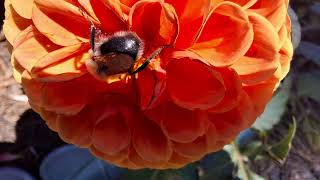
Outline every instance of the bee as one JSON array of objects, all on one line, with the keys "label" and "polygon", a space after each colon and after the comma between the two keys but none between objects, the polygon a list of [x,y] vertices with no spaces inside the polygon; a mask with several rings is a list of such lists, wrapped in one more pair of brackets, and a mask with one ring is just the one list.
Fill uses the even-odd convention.
[{"label": "bee", "polygon": [[141,71],[149,65],[152,60],[158,56],[164,48],[169,46],[162,46],[157,49],[141,62],[139,63],[138,61],[144,53],[144,43],[135,32],[129,31],[122,31],[116,32],[111,35],[106,35],[90,21],[86,14],[87,19],[90,23],[90,43],[91,49],[90,53],[92,58],[85,63],[89,72],[99,79],[104,79],[109,76],[112,76],[121,74],[126,73],[129,75],[133,75]]}]

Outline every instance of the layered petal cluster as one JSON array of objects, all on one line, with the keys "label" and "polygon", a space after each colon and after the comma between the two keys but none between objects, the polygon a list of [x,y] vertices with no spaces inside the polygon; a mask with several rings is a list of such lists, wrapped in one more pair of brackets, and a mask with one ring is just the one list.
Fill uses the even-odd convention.
[{"label": "layered petal cluster", "polygon": [[[198,160],[206,154],[219,150],[228,143],[242,130],[249,127],[263,111],[278,85],[288,72],[293,52],[291,41],[291,27],[288,15],[288,0],[200,0],[196,1],[186,0],[5,0],[6,18],[4,24],[4,33],[13,47],[12,58],[15,79],[21,83],[33,109],[41,115],[51,129],[59,133],[62,139],[69,143],[88,148],[98,157],[122,167],[137,169],[146,167],[160,169],[181,167],[188,163]],[[110,82],[96,79],[86,68],[86,61],[90,59],[90,25],[88,18],[104,33],[111,34],[120,31],[134,31],[144,42],[145,50],[142,58],[146,58],[153,50],[165,45],[169,45],[153,60],[149,66],[137,74]],[[83,10],[89,17],[85,17]]]}]

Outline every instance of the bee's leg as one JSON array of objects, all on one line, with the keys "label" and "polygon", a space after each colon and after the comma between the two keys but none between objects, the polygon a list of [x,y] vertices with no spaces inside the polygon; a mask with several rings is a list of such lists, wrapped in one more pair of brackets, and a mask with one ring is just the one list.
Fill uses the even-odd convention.
[{"label": "bee's leg", "polygon": [[96,29],[93,23],[91,21],[90,30],[90,43],[93,54],[95,50],[95,41],[96,33]]},{"label": "bee's leg", "polygon": [[142,65],[135,70],[134,71],[132,67],[128,72],[131,75],[133,75],[139,72],[148,66],[152,60],[160,54],[164,48],[167,48],[171,46],[164,46],[160,47],[153,52],[145,61]]},{"label": "bee's leg", "polygon": [[87,13],[80,7],[79,8],[80,13],[86,18],[86,19],[90,24],[90,44],[93,55],[95,51],[95,42],[96,32],[96,28],[94,24]]}]

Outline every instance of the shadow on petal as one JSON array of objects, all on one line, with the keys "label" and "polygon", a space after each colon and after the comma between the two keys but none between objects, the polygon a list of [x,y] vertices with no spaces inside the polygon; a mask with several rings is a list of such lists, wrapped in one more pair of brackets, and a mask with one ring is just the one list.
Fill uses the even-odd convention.
[{"label": "shadow on petal", "polygon": [[32,9],[34,1],[35,0],[11,0],[12,5],[16,12],[22,17],[27,19],[31,19],[32,13]]},{"label": "shadow on petal", "polygon": [[6,19],[4,21],[3,27],[3,31],[5,35],[7,40],[9,41],[12,46],[14,43],[15,38],[17,37],[19,33],[26,29],[26,28],[32,24],[32,21],[28,19],[26,19],[22,17],[18,14],[17,13],[11,5],[7,6],[9,7],[6,7],[5,15]]}]

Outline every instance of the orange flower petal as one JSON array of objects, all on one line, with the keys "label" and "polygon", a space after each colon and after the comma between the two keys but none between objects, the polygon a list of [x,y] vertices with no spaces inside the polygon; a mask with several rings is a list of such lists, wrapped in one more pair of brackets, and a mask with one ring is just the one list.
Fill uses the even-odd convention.
[{"label": "orange flower petal", "polygon": [[153,71],[149,69],[145,69],[138,74],[136,81],[140,96],[140,105],[143,110],[149,109],[154,107],[158,105],[164,98],[166,87],[165,75],[163,72],[159,72]]},{"label": "orange flower petal", "polygon": [[177,37],[179,29],[177,16],[172,6],[166,3],[151,1],[153,0],[144,0],[137,3],[132,7],[129,18],[130,29],[138,34],[139,37],[144,41],[145,41],[145,45],[147,49],[151,46],[156,48],[161,46],[168,45],[172,45],[175,41]]},{"label": "orange flower petal", "polygon": [[[136,166],[141,167],[145,167],[146,165],[146,161],[141,158],[132,146],[129,152],[128,159],[129,163],[130,162]],[[151,164],[150,161],[149,164]]]},{"label": "orange flower petal", "polygon": [[194,42],[197,36],[201,26],[209,12],[210,8],[210,0],[200,0],[196,1],[188,0],[166,0],[166,2],[170,3],[175,9],[179,18],[180,28],[179,36],[175,45],[178,48],[187,48],[191,46]]},{"label": "orange flower petal", "polygon": [[211,11],[207,19],[199,37],[196,43],[192,48],[192,49],[211,64],[218,67],[231,65],[237,60],[245,54],[250,47],[252,43],[253,39],[253,33],[252,26],[245,11],[239,6],[231,2],[225,2],[220,4],[216,8]]},{"label": "orange flower petal", "polygon": [[187,58],[179,59],[173,60],[166,66],[167,72],[167,83],[168,91],[171,97],[175,103],[182,107],[189,109],[206,109],[215,105],[219,103],[223,98],[225,94],[223,81],[220,74],[208,66],[204,64],[199,61]]},{"label": "orange flower petal", "polygon": [[50,52],[60,48],[60,47],[52,43],[52,42],[39,32],[32,26],[30,26],[18,35],[16,39],[14,46],[15,47],[13,51],[14,60],[18,63],[25,69],[29,72],[31,72],[31,70],[36,63],[37,63],[40,58],[46,55]]},{"label": "orange flower petal", "polygon": [[172,103],[167,103],[164,107],[163,112],[159,112],[160,116],[162,114],[161,126],[165,133],[171,140],[182,143],[186,143],[191,142],[198,138],[198,137],[203,135],[206,132],[207,126],[206,112],[198,110],[194,111],[190,111],[183,108],[179,107]]},{"label": "orange flower petal", "polygon": [[138,165],[134,162],[130,160],[126,159],[124,160],[123,161],[118,163],[118,166],[121,167],[125,168],[130,167],[130,169],[135,170],[141,169],[146,166]]},{"label": "orange flower petal", "polygon": [[[230,143],[235,136],[239,133],[235,128],[234,130],[234,125],[230,124],[232,123],[227,122],[222,119],[218,119],[215,114],[213,114],[209,116],[209,117],[211,121],[213,126],[214,126],[217,131],[218,136],[217,137],[218,141],[221,141],[226,142],[226,144]],[[220,142],[216,142],[218,143]]]},{"label": "orange flower petal", "polygon": [[133,146],[140,157],[141,157],[145,160],[151,162],[167,162],[171,156],[172,152],[169,141],[162,131],[160,127],[155,123],[154,122],[149,120],[142,117],[139,117],[142,119],[136,119],[135,124],[134,122],[133,137],[133,141],[132,139]]},{"label": "orange flower petal", "polygon": [[92,122],[91,118],[95,118],[94,117],[92,109],[91,108],[89,112],[86,107],[84,110],[74,116],[59,115],[56,120],[57,131],[59,132],[59,136],[66,142],[74,144],[80,147],[86,148],[90,146],[92,143],[92,130],[94,125]]},{"label": "orange flower petal", "polygon": [[189,143],[174,143],[174,151],[184,157],[190,158],[193,159],[200,159],[207,151],[206,136],[202,136]]},{"label": "orange flower petal", "polygon": [[261,16],[252,12],[249,17],[250,21],[253,25],[254,35],[254,40],[249,50],[245,56],[241,58],[233,64],[232,68],[234,68],[240,76],[243,83],[249,84],[253,84],[261,82],[271,77],[277,69],[279,65],[279,40],[278,35],[271,23]]},{"label": "orange flower petal", "polygon": [[124,12],[124,4],[123,4],[118,0],[99,0],[104,3],[106,7],[110,8],[122,21],[127,22],[128,18],[128,14]]},{"label": "orange flower petal", "polygon": [[[55,112],[47,111],[43,108],[40,108],[40,111],[36,113],[39,113],[42,119],[46,121],[47,126],[54,131],[57,132],[58,128],[57,127],[57,119],[58,115]],[[34,107],[30,102],[30,104],[32,108],[33,110],[34,108]]]},{"label": "orange flower petal", "polygon": [[126,160],[127,156],[128,156],[128,148],[123,150],[120,152],[114,155],[109,155],[100,151],[96,148],[94,147],[96,146],[91,146],[90,149],[91,153],[100,158],[101,158],[106,161],[112,163],[116,163],[118,164],[123,161]]},{"label": "orange flower petal", "polygon": [[290,18],[291,17],[287,16],[285,24],[284,24],[279,32],[280,39],[282,40],[280,52],[280,60],[281,68],[278,68],[277,72],[275,73],[275,77],[280,79],[281,80],[287,75],[290,69],[291,62],[293,55],[294,48],[291,41],[291,23]]},{"label": "orange flower petal", "polygon": [[283,25],[279,31],[278,33],[279,39],[279,46],[282,47],[288,37],[288,32],[287,28],[285,24],[283,24]]},{"label": "orange flower petal", "polygon": [[35,5],[33,6],[32,19],[34,24],[40,32],[49,38],[53,43],[63,46],[68,46],[77,44],[83,42],[88,42],[89,34],[89,22],[84,18],[80,12],[79,8],[68,2],[63,0],[35,0]]},{"label": "orange flower petal", "polygon": [[209,113],[209,118],[213,126],[214,125],[216,129],[216,130],[219,135],[219,139],[226,140],[230,140],[232,139],[242,130],[250,127],[255,119],[256,119],[256,115],[254,109],[254,107],[248,95],[244,92],[243,92],[241,96],[241,99],[237,107],[236,107],[230,111],[223,113],[213,114],[215,113]]},{"label": "orange flower petal", "polygon": [[176,168],[181,168],[187,164],[194,161],[195,160],[189,159],[191,158],[184,157],[175,152],[174,151],[171,157],[171,158],[168,163],[169,163],[169,167],[172,166],[172,168],[173,168],[178,169]]},{"label": "orange flower petal", "polygon": [[114,4],[118,2],[117,1],[113,2],[108,1],[96,0],[79,0],[79,2],[82,6],[87,12],[89,14],[97,21],[101,24],[98,25],[106,32],[111,34],[111,33],[123,30],[125,30],[128,28],[126,24],[124,19],[120,17],[124,16],[122,12],[121,11],[117,11],[111,8],[113,3]]},{"label": "orange flower petal", "polygon": [[232,109],[236,106],[238,105],[242,89],[241,82],[238,75],[234,70],[226,68],[227,69],[216,69],[222,74],[225,90],[225,95],[222,101],[218,104],[208,109],[209,112],[220,113],[226,112]]},{"label": "orange flower petal", "polygon": [[137,153],[135,149],[132,146],[129,151],[128,160],[129,161],[135,165],[138,166],[143,167],[147,165],[145,165],[146,161],[141,158]]},{"label": "orange flower petal", "polygon": [[278,82],[273,80],[274,81],[269,81],[254,85],[248,86],[244,86],[244,89],[250,98],[253,103],[254,103],[254,107],[257,114],[261,114],[264,110],[264,109],[267,104],[271,99],[274,91],[277,86]]},{"label": "orange flower petal", "polygon": [[[280,59],[281,69],[280,66],[275,74],[275,77],[281,80],[287,75],[290,69],[290,67],[294,51],[294,48],[292,43],[291,30],[291,23],[290,18],[291,17],[287,16],[285,24],[284,24],[279,32],[279,34],[281,41],[281,48],[279,52],[280,54]],[[286,1],[287,3],[289,2],[287,1]]]},{"label": "orange flower petal", "polygon": [[21,83],[24,89],[25,94],[28,96],[28,99],[30,103],[41,107],[43,104],[42,93],[43,95],[42,91],[41,91],[44,86],[44,83],[39,82],[32,78],[29,72],[25,71],[22,73],[21,82]]},{"label": "orange flower petal", "polygon": [[167,98],[160,104],[152,108],[144,110],[144,113],[147,118],[155,122],[160,125],[161,125],[161,121],[165,118],[165,107],[162,103],[165,103],[166,102],[168,101]]},{"label": "orange flower petal", "polygon": [[217,135],[217,131],[214,125],[213,126],[211,122],[210,125],[209,124],[208,129],[206,133],[206,139],[207,149],[207,153],[209,153],[214,152],[219,150],[226,144],[228,143],[226,142],[221,144],[217,142],[221,141],[221,138],[220,140],[218,133]]},{"label": "orange flower petal", "polygon": [[[135,87],[132,79],[128,80],[129,81],[123,80],[111,83],[99,80],[93,77],[91,74],[87,73],[82,76],[81,77],[85,83],[89,90],[88,94],[89,94],[88,98],[93,104],[97,104],[101,102],[102,100],[105,101],[101,103],[101,107],[105,107],[106,106],[106,102],[111,102],[114,104],[119,104],[119,102],[123,102],[123,100],[110,100],[111,96],[110,98],[109,96],[107,100],[101,98],[106,96],[107,95],[113,95],[122,96],[124,97],[127,104],[134,102],[137,100],[137,93],[135,89],[133,88]],[[96,108],[98,107],[100,106],[96,106]]]},{"label": "orange flower petal", "polygon": [[31,19],[32,13],[32,9],[34,0],[11,0],[12,5],[16,12],[22,17],[27,19]]},{"label": "orange flower petal", "polygon": [[9,5],[6,7],[5,16],[7,18],[5,18],[3,26],[3,31],[6,37],[6,38],[10,43],[12,46],[14,43],[14,41],[18,34],[29,26],[31,25],[32,21],[28,19],[26,19],[22,17],[15,11],[11,5]]},{"label": "orange flower petal", "polygon": [[[239,5],[243,8],[246,9],[250,7],[255,4],[258,0],[229,0],[227,1],[233,2]],[[211,0],[214,1],[222,1],[220,0]]]},{"label": "orange flower petal", "polygon": [[73,79],[81,76],[87,72],[85,64],[85,61],[89,59],[90,57],[89,53],[87,53],[89,46],[88,44],[79,44],[62,48],[61,48],[46,55],[39,59],[32,69],[32,77],[40,79],[43,81],[64,81]]},{"label": "orange flower petal", "polygon": [[260,14],[268,19],[275,28],[278,31],[284,23],[286,18],[287,12],[287,2],[284,0],[273,1],[267,0],[258,0],[257,3],[250,7],[249,11],[255,12]]},{"label": "orange flower petal", "polygon": [[99,118],[99,122],[96,124],[92,135],[94,147],[103,152],[110,155],[114,155],[118,153],[124,149],[129,145],[131,139],[130,131],[125,116],[119,113],[115,112],[108,112],[110,108],[106,110],[105,115]]},{"label": "orange flower petal", "polygon": [[135,165],[136,167],[140,167],[140,168],[144,167],[148,167],[154,169],[165,169],[162,167],[167,167],[165,166],[166,162],[162,161],[163,162],[152,162],[146,161],[140,156],[139,155],[135,150],[134,148],[131,148],[128,156],[128,161]]},{"label": "orange flower petal", "polygon": [[137,80],[137,84],[140,94],[140,98],[141,96],[140,102],[142,109],[146,109],[150,104],[154,94],[155,78],[151,70],[147,69],[139,73]]},{"label": "orange flower petal", "polygon": [[[22,75],[22,83],[25,92],[29,98],[29,101],[33,104],[45,108],[45,110],[63,114],[72,115],[79,113],[85,105],[87,97],[87,87],[85,87],[81,79],[71,81],[55,83],[43,83],[35,80],[31,78],[30,74],[26,70]],[[77,91],[74,91],[74,87],[82,87],[77,89]],[[66,96],[66,97],[62,99],[59,97],[63,97]]]},{"label": "orange flower petal", "polygon": [[[85,105],[87,101],[87,97],[88,87],[85,86],[85,82],[80,78],[74,80],[62,82],[57,82],[45,83],[41,89],[36,90],[37,93],[42,92],[41,98],[42,102],[41,106],[45,108],[46,110],[68,115],[73,115],[78,113],[82,110]],[[27,89],[29,87],[23,86]],[[75,90],[75,86],[77,89]]]},{"label": "orange flower petal", "polygon": [[280,51],[280,58],[281,70],[281,74],[279,78],[280,79],[282,80],[289,72],[292,58],[293,54],[293,47],[292,43],[290,39],[287,39],[284,44]]},{"label": "orange flower petal", "polygon": [[137,2],[141,0],[120,0],[121,3],[129,7],[131,7]]}]

